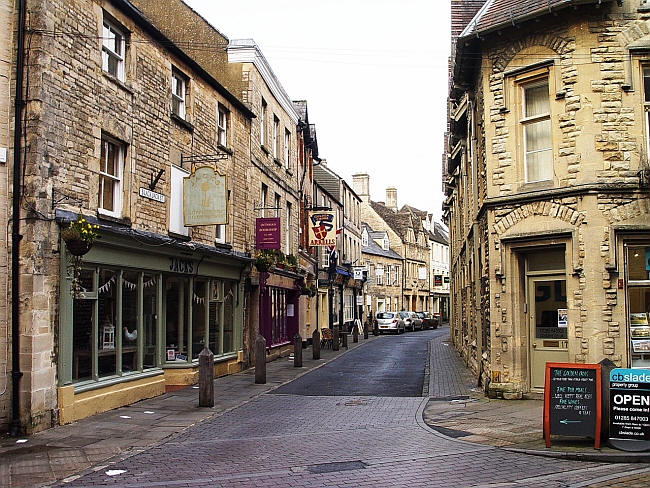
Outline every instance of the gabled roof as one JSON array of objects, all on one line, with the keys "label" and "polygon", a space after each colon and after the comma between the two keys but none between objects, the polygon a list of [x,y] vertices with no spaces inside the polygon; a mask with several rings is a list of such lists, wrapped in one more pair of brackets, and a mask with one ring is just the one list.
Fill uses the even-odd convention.
[{"label": "gabled roof", "polygon": [[514,26],[524,21],[551,14],[559,10],[577,5],[586,4],[602,3],[602,0],[521,0],[517,1],[509,0],[488,0],[482,7],[461,33],[459,37],[477,36],[509,26]]},{"label": "gabled roof", "polygon": [[403,259],[400,255],[391,249],[386,250],[382,247],[376,244],[373,240],[371,236],[374,234],[386,234],[386,231],[374,231],[370,228],[368,224],[362,222],[362,229],[366,229],[370,237],[367,246],[362,245],[361,248],[362,253],[380,256],[399,260]]},{"label": "gabled roof", "polygon": [[397,213],[380,203],[372,201],[369,202],[372,208],[389,226],[400,238],[404,243],[406,240],[408,229],[411,225],[410,214],[406,213]]},{"label": "gabled roof", "polygon": [[429,236],[432,241],[448,246],[449,244],[449,237],[448,233],[444,227],[440,224],[434,221],[434,226],[433,231],[429,232]]},{"label": "gabled roof", "polygon": [[340,185],[341,177],[339,176],[325,165],[321,160],[321,164],[314,164],[313,169],[313,178],[316,183],[327,191],[331,195],[335,197],[338,201],[342,201],[341,194],[341,187]]}]

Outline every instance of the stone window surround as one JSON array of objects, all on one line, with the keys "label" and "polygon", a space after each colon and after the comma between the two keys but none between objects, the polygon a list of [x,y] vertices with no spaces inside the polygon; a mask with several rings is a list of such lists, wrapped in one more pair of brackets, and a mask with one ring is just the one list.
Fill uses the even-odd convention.
[{"label": "stone window surround", "polygon": [[[549,85],[547,76],[541,75],[517,83],[521,92],[521,110],[519,114],[519,124],[521,132],[521,141],[523,148],[523,156],[524,180],[525,184],[543,182],[553,178],[553,142],[551,126],[551,114],[550,99],[547,112],[528,116],[526,113],[530,105],[527,96],[528,91],[532,89],[545,87],[548,92]],[[526,129],[535,124],[547,122],[548,137],[550,141],[551,161],[551,173],[550,178],[542,177],[539,179],[530,180],[531,176],[529,173],[529,164]],[[542,148],[538,152],[547,151],[550,148]]]},{"label": "stone window surround", "polygon": [[230,113],[228,109],[220,103],[217,104],[217,146],[221,148],[228,149],[228,137],[229,133],[228,128],[230,116]]},{"label": "stone window surround", "polygon": [[[187,103],[187,93],[189,86],[189,78],[181,71],[176,67],[172,65],[171,84],[171,113],[184,120],[186,120],[187,110],[186,111]],[[174,101],[176,102],[177,106],[175,109]],[[180,82],[180,90],[177,88]]]}]

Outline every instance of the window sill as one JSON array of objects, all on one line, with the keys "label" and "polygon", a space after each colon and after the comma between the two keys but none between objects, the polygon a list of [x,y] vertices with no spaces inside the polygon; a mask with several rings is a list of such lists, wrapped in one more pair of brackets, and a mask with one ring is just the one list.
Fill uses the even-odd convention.
[{"label": "window sill", "polygon": [[145,378],[157,376],[164,374],[160,367],[148,369],[142,372],[132,372],[126,373],[121,376],[114,375],[96,380],[86,380],[82,382],[74,383],[74,393],[77,394],[84,392],[107,387],[113,385]]},{"label": "window sill", "polygon": [[175,239],[186,242],[191,240],[191,238],[189,235],[177,233],[170,230],[169,232],[168,230],[168,236]]},{"label": "window sill", "polygon": [[260,147],[265,154],[268,155],[270,154],[270,150],[263,144],[261,144]]},{"label": "window sill", "polygon": [[124,225],[124,226],[131,227],[132,223],[131,219],[126,217],[118,217],[114,215],[105,212],[100,209],[97,209],[97,219]]},{"label": "window sill", "polygon": [[533,182],[527,183],[525,182],[520,185],[519,191],[530,191],[550,189],[554,188],[555,186],[552,180],[548,180],[546,181]]},{"label": "window sill", "polygon": [[194,127],[191,123],[177,115],[172,112],[171,111],[170,116],[170,117],[176,124],[180,126],[184,129],[191,133],[193,133],[194,129]]},{"label": "window sill", "polygon": [[227,147],[220,144],[217,144],[217,148],[224,152],[228,153],[229,155],[233,155],[233,150]]},{"label": "window sill", "polygon": [[287,168],[286,171],[286,172],[289,176],[293,176],[293,174],[294,174],[292,170]]},{"label": "window sill", "polygon": [[282,161],[275,157],[274,156],[273,161],[277,164],[275,165],[281,166],[283,165]]},{"label": "window sill", "polygon": [[228,244],[228,243],[215,240],[214,247],[217,248],[228,250],[230,250],[232,249],[232,245]]},{"label": "window sill", "polygon": [[133,89],[126,85],[124,82],[113,75],[107,72],[102,70],[104,77],[110,81],[118,87],[131,95],[135,94],[134,93]]}]

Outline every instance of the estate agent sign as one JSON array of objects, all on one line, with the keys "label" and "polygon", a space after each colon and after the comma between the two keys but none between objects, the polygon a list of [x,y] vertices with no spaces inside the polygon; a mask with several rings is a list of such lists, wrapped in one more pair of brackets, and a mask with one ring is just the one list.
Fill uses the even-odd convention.
[{"label": "estate agent sign", "polygon": [[183,178],[183,217],[185,226],[196,226],[222,224],[227,224],[227,206],[226,177],[218,173],[213,166],[201,166],[194,169],[189,177]]},{"label": "estate agent sign", "polygon": [[627,451],[641,451],[650,450],[650,370],[644,369],[626,369],[619,368],[611,370],[609,378],[610,382],[610,399],[609,441],[612,447]]},{"label": "estate agent sign", "polygon": [[551,445],[550,435],[555,435],[589,437],[594,439],[594,449],[600,448],[601,417],[601,364],[546,363],[546,371],[544,397],[544,434],[547,448]]},{"label": "estate agent sign", "polygon": [[336,215],[334,211],[313,211],[309,213],[309,231],[308,235],[309,241],[309,246],[336,246],[336,232],[335,223]]}]

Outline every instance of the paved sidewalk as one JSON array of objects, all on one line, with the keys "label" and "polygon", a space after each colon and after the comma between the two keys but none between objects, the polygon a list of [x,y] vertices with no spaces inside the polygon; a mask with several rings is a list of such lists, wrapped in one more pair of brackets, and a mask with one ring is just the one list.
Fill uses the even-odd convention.
[{"label": "paved sidewalk", "polygon": [[[285,357],[267,364],[267,384],[259,385],[254,384],[254,368],[235,374],[215,379],[215,406],[211,408],[198,408],[198,387],[189,387],[93,416],[65,426],[60,426],[23,438],[0,438],[0,487],[27,487],[40,486],[71,477],[77,473],[91,468],[96,469],[106,465],[110,458],[125,458],[159,444],[168,437],[204,420],[237,407],[289,381],[334,359],[347,351],[341,347],[339,351],[321,349],[321,360],[312,360],[312,348],[303,349],[303,368],[294,368],[292,359]],[[361,335],[358,343],[353,343],[351,334],[348,341],[349,351],[375,338],[371,334],[366,341]]]},{"label": "paved sidewalk", "polygon": [[[612,449],[602,442],[600,450],[594,450],[592,440],[565,439],[553,437],[551,448],[546,448],[542,433],[543,400],[502,400],[485,398],[482,388],[477,387],[475,378],[470,375],[458,353],[449,342],[449,336],[444,335],[431,341],[429,348],[429,367],[430,371],[429,392],[430,399],[423,413],[423,419],[428,426],[449,437],[473,443],[493,446],[536,455],[608,462],[650,462],[650,453],[630,453]],[[650,477],[644,479],[650,482]]]}]

